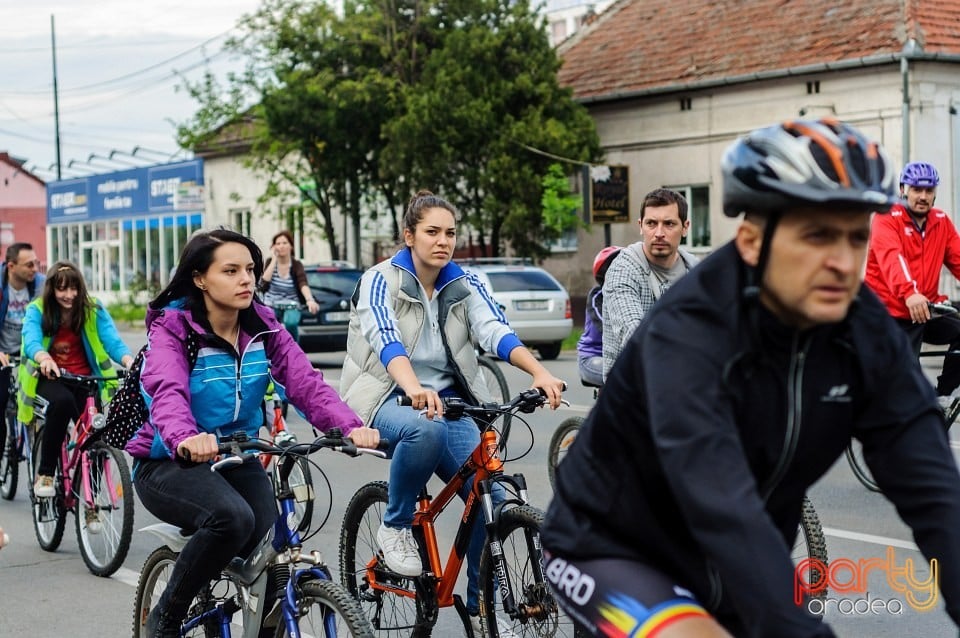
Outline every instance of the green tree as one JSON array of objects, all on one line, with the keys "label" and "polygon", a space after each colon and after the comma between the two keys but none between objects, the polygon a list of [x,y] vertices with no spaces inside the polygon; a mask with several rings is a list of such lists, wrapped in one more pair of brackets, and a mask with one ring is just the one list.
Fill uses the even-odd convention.
[{"label": "green tree", "polygon": [[542,181],[542,197],[541,201],[544,227],[552,231],[560,234],[578,227],[587,227],[578,214],[578,210],[581,200],[578,196],[572,194],[569,185],[569,179],[561,165],[556,162],[547,167],[547,172]]},{"label": "green tree", "polygon": [[447,20],[438,26],[437,47],[429,51],[419,83],[404,86],[404,113],[387,125],[388,147],[384,154],[406,170],[412,183],[433,186],[462,209],[481,246],[497,255],[506,241],[517,254],[540,257],[549,253],[546,244],[564,231],[543,225],[542,180],[552,160],[530,148],[579,161],[597,161],[600,156],[599,143],[591,117],[556,80],[560,62],[547,39],[544,25],[525,3],[510,3],[499,0],[464,0],[442,4]]},{"label": "green tree", "polygon": [[224,88],[212,76],[187,88],[201,104],[196,115],[178,128],[180,143],[191,148],[230,139],[225,130],[239,131],[249,139],[249,164],[270,177],[264,200],[299,194],[298,185],[311,180],[317,187],[302,194],[313,204],[314,217],[336,258],[339,254],[332,212],[338,208],[347,212],[359,230],[361,209],[391,214],[395,236],[399,236],[398,215],[409,192],[426,187],[451,200],[462,210],[480,245],[497,255],[507,241],[518,255],[544,256],[547,242],[564,231],[553,224],[544,224],[542,180],[551,161],[542,152],[582,161],[596,161],[601,153],[592,120],[555,78],[560,64],[546,37],[543,23],[524,3],[512,4],[504,0],[347,0],[341,18],[326,4],[302,0],[266,0],[258,12],[241,21],[241,35],[229,41],[228,49],[247,58],[246,72],[228,77]]}]

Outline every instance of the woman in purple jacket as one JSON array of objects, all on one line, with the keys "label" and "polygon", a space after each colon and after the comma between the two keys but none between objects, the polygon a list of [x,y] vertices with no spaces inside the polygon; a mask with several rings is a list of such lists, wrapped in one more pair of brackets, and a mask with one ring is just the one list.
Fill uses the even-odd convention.
[{"label": "woman in purple jacket", "polygon": [[[219,229],[193,237],[184,248],[176,273],[167,287],[150,303],[147,317],[148,345],[141,371],[141,388],[151,416],[125,448],[134,459],[134,483],[143,505],[160,520],[195,531],[179,557],[167,586],[147,620],[143,636],[177,636],[189,605],[205,583],[218,574],[234,556],[245,556],[255,547],[278,515],[271,482],[257,459],[249,457],[243,464],[211,473],[207,463],[217,455],[218,437],[241,431],[255,437],[262,423],[261,404],[271,377],[281,395],[301,409],[313,426],[324,432],[337,427],[360,447],[375,447],[379,440],[378,431],[367,428],[314,368],[288,332],[280,327],[271,310],[254,300],[254,285],[263,273],[262,255],[253,241],[232,231]],[[196,464],[175,463],[174,458],[189,456]]]}]

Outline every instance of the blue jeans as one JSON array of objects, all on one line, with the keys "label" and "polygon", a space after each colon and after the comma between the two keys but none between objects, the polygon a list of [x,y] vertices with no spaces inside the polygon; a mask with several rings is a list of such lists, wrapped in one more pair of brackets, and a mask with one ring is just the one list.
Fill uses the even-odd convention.
[{"label": "blue jeans", "polygon": [[[390,469],[388,503],[383,522],[392,528],[411,527],[418,495],[433,473],[447,483],[480,442],[480,433],[475,422],[467,417],[457,420],[439,419],[429,420],[410,407],[397,405],[395,392],[386,401],[377,412],[371,425],[379,431],[382,437],[389,440],[388,458],[392,459]],[[482,514],[476,520],[467,554],[467,610],[474,615],[479,611],[478,596],[479,564],[485,538]],[[460,495],[465,501],[472,488],[473,478],[461,488]],[[495,502],[503,501],[503,490],[498,485],[494,493]]]}]

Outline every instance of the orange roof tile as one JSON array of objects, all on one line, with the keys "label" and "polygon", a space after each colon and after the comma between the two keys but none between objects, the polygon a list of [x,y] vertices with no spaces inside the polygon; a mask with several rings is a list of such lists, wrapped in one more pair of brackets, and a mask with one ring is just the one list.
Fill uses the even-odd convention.
[{"label": "orange roof tile", "polygon": [[572,87],[577,99],[598,100],[753,75],[865,59],[896,59],[908,38],[914,37],[924,54],[960,54],[960,0],[729,0],[722,2],[707,0],[620,0],[560,47],[563,64],[559,74],[561,84]]}]

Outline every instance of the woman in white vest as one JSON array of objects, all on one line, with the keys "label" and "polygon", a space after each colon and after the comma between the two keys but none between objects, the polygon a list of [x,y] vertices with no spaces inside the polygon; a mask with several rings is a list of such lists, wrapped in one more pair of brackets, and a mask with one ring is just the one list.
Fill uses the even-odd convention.
[{"label": "woman in white vest", "polygon": [[[481,283],[451,261],[456,244],[456,209],[442,198],[422,190],[410,200],[403,219],[405,248],[365,273],[353,297],[347,347],[340,388],[343,399],[370,426],[379,430],[382,438],[389,439],[391,459],[389,501],[378,537],[388,568],[404,576],[418,576],[423,568],[411,530],[417,494],[434,472],[447,482],[479,443],[480,433],[472,418],[444,419],[441,397],[455,395],[472,404],[492,400],[481,379],[475,344],[532,375],[532,386],[544,389],[552,409],[559,405],[564,384],[539,363],[511,329],[498,306]],[[484,530],[478,520],[468,555],[468,613],[478,614],[477,579]],[[397,406],[396,395],[411,396],[413,408]],[[461,496],[466,498],[472,485],[466,485]]]}]

